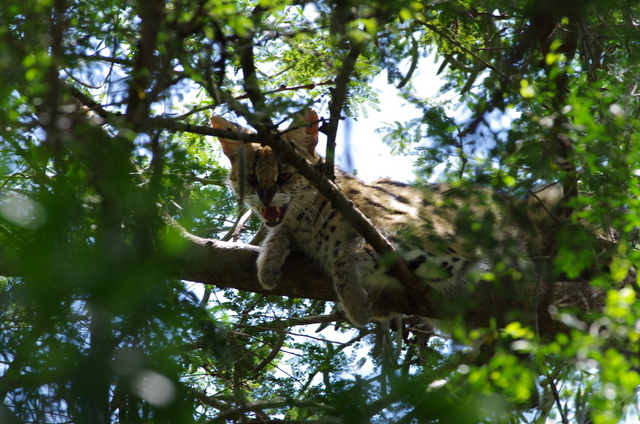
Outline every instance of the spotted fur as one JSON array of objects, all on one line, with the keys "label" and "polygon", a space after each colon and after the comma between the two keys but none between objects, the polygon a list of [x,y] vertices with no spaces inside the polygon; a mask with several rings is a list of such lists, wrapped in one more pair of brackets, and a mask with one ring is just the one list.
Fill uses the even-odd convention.
[{"label": "spotted fur", "polygon": [[[414,273],[426,283],[443,292],[451,291],[469,281],[480,278],[498,263],[517,279],[530,272],[531,264],[528,252],[534,240],[530,233],[506,220],[511,203],[487,190],[455,188],[445,184],[435,184],[421,189],[384,178],[368,184],[336,167],[336,184],[392,243]],[[332,278],[335,290],[348,319],[358,327],[370,322],[372,315],[368,292],[383,291],[392,295],[403,295],[402,285],[390,273],[385,263],[327,200],[291,166],[281,160],[271,147],[246,143],[242,149],[239,141],[220,138],[224,153],[231,161],[230,184],[237,194],[243,193],[244,200],[261,218],[270,230],[262,246],[257,263],[259,281],[266,288],[274,288],[281,275],[281,269],[288,254],[293,249],[301,251],[317,262]],[[285,133],[284,137],[294,145],[300,154],[313,165],[321,159],[315,149],[318,139],[318,118],[315,112],[308,110],[291,126],[308,125]],[[214,128],[242,130],[237,126],[220,117],[213,117],[211,121]]]}]

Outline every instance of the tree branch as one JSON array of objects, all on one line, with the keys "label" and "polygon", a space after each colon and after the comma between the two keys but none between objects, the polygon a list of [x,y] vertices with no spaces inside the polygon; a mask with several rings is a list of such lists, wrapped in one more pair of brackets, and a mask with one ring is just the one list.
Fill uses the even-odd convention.
[{"label": "tree branch", "polygon": [[[246,36],[239,39],[241,43],[237,50],[240,59],[240,63],[244,78],[243,85],[244,89],[254,108],[254,113],[265,113],[264,102],[264,96],[260,89],[259,79],[257,77],[253,47],[254,46],[253,33],[251,33]],[[259,18],[265,10],[260,6],[256,6],[253,10],[251,16],[255,19]]]},{"label": "tree branch", "polygon": [[330,115],[330,119],[326,126],[325,133],[327,136],[326,160],[328,165],[325,169],[325,174],[330,180],[334,180],[334,168],[335,142],[337,133],[337,129],[342,110],[347,97],[349,79],[355,68],[355,65],[360,54],[360,48],[356,45],[354,45],[344,59],[343,65],[335,81],[336,86],[332,93],[332,100],[329,107]]},{"label": "tree branch", "polygon": [[[252,402],[232,410],[223,412],[215,418],[207,423],[210,424],[221,422],[225,422],[226,420],[235,419],[248,412],[252,412],[270,408],[279,408],[295,406],[303,406],[307,408],[316,408],[331,412],[336,411],[332,406],[320,404],[312,401],[302,401],[291,399],[276,399]],[[289,422],[298,422],[303,423],[309,421],[286,421]]]},{"label": "tree branch", "polygon": [[[175,222],[168,222],[169,233],[183,242],[182,253],[175,258],[174,277],[224,288],[230,288],[269,295],[330,301],[337,301],[331,281],[323,275],[323,271],[301,253],[292,252],[285,264],[280,282],[272,291],[261,286],[257,277],[256,262],[260,247],[241,243],[227,242],[201,238],[190,234]],[[502,319],[506,311],[515,311],[537,320],[540,336],[566,331],[566,326],[552,316],[548,309],[573,308],[587,312],[598,310],[604,306],[605,293],[594,288],[586,281],[557,281],[538,285],[534,283],[517,286],[518,295],[507,299],[498,295],[496,288],[456,293],[455,298],[442,299],[439,306],[430,308],[429,296],[415,298],[411,304],[401,298],[391,297],[379,292],[369,293],[373,307],[407,315],[415,315],[444,320],[452,317],[446,309],[460,304],[467,305],[464,311],[457,307],[454,312],[469,326],[485,325],[495,318]],[[28,253],[5,249],[0,252],[0,275],[20,277],[28,275],[28,271],[21,267],[22,259]],[[298,323],[290,322],[292,326]]]},{"label": "tree branch", "polygon": [[127,107],[125,115],[128,121],[132,123],[140,122],[144,117],[148,116],[149,106],[156,99],[149,96],[147,92],[151,79],[150,77],[156,62],[154,55],[158,46],[158,35],[161,22],[163,22],[162,15],[163,4],[159,1],[155,0],[144,2],[136,2],[137,12],[141,19],[141,37],[138,43],[133,66],[131,73],[132,78],[129,82],[129,86],[127,98]]},{"label": "tree branch", "polygon": [[[317,83],[311,83],[297,86],[289,87],[285,85],[282,85],[276,89],[264,92],[263,95],[268,95],[277,93],[285,91],[295,91],[303,89],[311,90],[319,86],[330,85],[336,84],[336,81],[332,79]],[[250,98],[249,94],[246,94],[234,97],[235,100],[240,100]]]},{"label": "tree branch", "polygon": [[[176,267],[176,277],[183,279],[226,288],[231,288],[269,295],[330,301],[338,301],[331,282],[322,271],[302,253],[292,252],[286,262],[280,282],[273,290],[267,290],[258,283],[256,264],[259,248],[251,245],[200,238],[190,234],[174,222],[170,226],[184,241],[184,251]],[[586,311],[597,310],[604,305],[604,294],[593,288],[585,281],[560,282],[538,284],[534,283],[519,286],[518,295],[507,299],[498,295],[495,289],[456,293],[455,299],[444,299],[438,307],[430,307],[429,295],[414,299],[412,303],[377,292],[369,293],[373,307],[398,313],[446,320],[450,314],[446,309],[457,304],[468,305],[464,312],[459,307],[455,310],[469,326],[486,325],[494,319],[502,320],[506,311],[513,310],[526,315],[532,320],[537,318],[541,336],[566,331],[566,326],[552,317],[548,306],[553,305],[557,308],[570,307]]]}]

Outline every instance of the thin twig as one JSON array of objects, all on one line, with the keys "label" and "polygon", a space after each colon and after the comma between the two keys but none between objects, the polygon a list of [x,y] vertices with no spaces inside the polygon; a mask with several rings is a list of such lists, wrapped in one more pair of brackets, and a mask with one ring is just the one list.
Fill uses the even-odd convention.
[{"label": "thin twig", "polygon": [[254,374],[258,374],[260,372],[274,360],[279,353],[280,353],[286,339],[287,334],[283,332],[282,333],[278,333],[276,342],[272,347],[268,355],[262,359],[260,363],[255,366],[252,371]]},{"label": "thin twig", "polygon": [[245,207],[241,205],[240,211],[239,209],[238,214],[234,223],[225,235],[221,239],[221,241],[227,241],[231,240],[235,242],[238,240],[241,231],[240,229],[245,225],[247,220],[249,219],[251,214],[251,210],[245,212]]},{"label": "thin twig", "polygon": [[237,221],[235,230],[233,232],[231,238],[232,241],[236,242],[240,239],[240,235],[244,229],[246,224],[250,218],[253,212],[249,209],[245,214],[241,216],[239,220]]},{"label": "thin twig", "polygon": [[502,78],[506,80],[510,81],[504,73],[489,62],[484,59],[470,49],[465,47],[458,41],[451,36],[444,33],[441,29],[434,25],[428,23],[419,19],[416,19],[416,22],[420,23],[426,27],[430,30],[439,35],[446,38],[453,44],[466,53],[470,55],[480,62],[486,67],[492,70],[498,74]]},{"label": "thin twig", "polygon": [[548,378],[549,384],[550,385],[553,396],[558,408],[559,413],[563,424],[569,424],[569,422],[564,411],[563,410],[561,403],[560,397],[555,383],[552,377],[549,374]]},{"label": "thin twig", "polygon": [[[335,80],[332,79],[318,83],[312,83],[291,87],[287,87],[286,85],[282,85],[278,88],[273,90],[263,92],[263,95],[268,95],[277,93],[285,91],[295,91],[303,89],[313,89],[319,86],[332,85],[336,84]],[[237,96],[233,98],[236,100],[240,100],[250,98],[248,94]]]},{"label": "thin twig", "polygon": [[551,213],[551,212],[547,207],[544,201],[538,197],[536,193],[529,189],[527,193],[533,196],[544,209],[547,214],[552,218],[555,223],[560,224],[561,222],[555,215]]}]

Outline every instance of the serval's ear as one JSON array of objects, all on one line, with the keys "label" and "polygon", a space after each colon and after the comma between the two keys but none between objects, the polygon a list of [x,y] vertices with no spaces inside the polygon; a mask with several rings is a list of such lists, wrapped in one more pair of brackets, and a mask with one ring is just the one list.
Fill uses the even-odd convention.
[{"label": "serval's ear", "polygon": [[[236,159],[241,142],[240,140],[229,139],[221,137],[218,137],[223,149],[224,154],[230,159],[232,164]],[[212,116],[210,120],[212,127],[216,129],[228,130],[237,131],[244,131],[237,125],[232,123],[221,117],[217,116]]]},{"label": "serval's ear", "polygon": [[288,128],[300,127],[284,134],[285,139],[293,143],[298,151],[306,158],[314,162],[318,159],[318,155],[315,150],[318,142],[318,137],[319,119],[317,113],[311,109],[306,109],[299,114]]}]

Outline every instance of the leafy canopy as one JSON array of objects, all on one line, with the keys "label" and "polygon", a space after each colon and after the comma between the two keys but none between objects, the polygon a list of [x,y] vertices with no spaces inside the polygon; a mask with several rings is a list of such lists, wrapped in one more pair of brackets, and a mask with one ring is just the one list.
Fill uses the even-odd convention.
[{"label": "leafy canopy", "polygon": [[[640,212],[638,112],[638,12],[632,3],[600,0],[536,1],[423,1],[149,0],[4,0],[0,13],[0,260],[1,320],[0,337],[0,421],[9,423],[276,422],[342,422],[415,423],[538,422],[612,423],[637,417],[639,309],[635,271],[640,259],[636,243]],[[361,117],[371,106],[385,110],[370,82],[381,72],[421,114],[418,119],[381,126],[381,136],[400,153],[417,148],[417,182],[439,179],[469,181],[518,196],[545,184],[564,187],[563,213],[548,256],[541,261],[553,282],[577,280],[600,294],[602,310],[536,298],[562,331],[540,335],[535,320],[463,325],[454,316],[443,334],[431,331],[420,318],[408,317],[353,330],[325,300],[271,296],[181,280],[189,239],[167,228],[171,218],[197,236],[256,243],[261,237],[258,220],[249,217],[225,188],[226,163],[203,127],[211,114],[232,115],[254,125],[282,122],[310,104],[328,118],[329,160],[340,116]],[[415,71],[434,57],[440,62],[441,96],[424,99],[415,93]],[[512,119],[507,129],[493,124],[505,115]],[[219,266],[195,259],[189,267]]]}]

